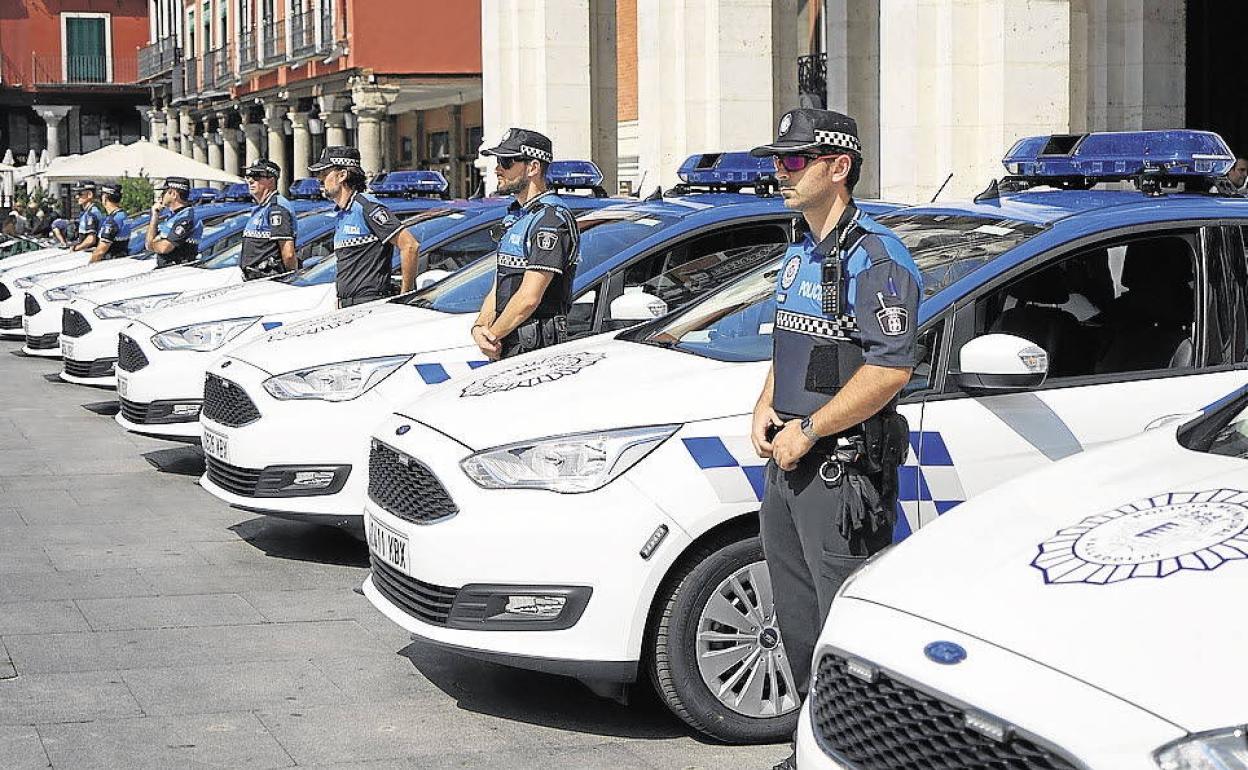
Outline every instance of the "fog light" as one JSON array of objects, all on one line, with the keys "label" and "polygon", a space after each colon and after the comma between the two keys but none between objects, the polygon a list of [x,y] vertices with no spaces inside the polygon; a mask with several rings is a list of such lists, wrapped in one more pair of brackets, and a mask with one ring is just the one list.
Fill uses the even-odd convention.
[{"label": "fog light", "polygon": [[505,612],[509,614],[541,619],[552,619],[558,617],[566,605],[566,596],[519,595],[508,596]]},{"label": "fog light", "polygon": [[201,405],[197,403],[189,404],[175,404],[172,409],[172,415],[177,416],[195,416],[199,414]]},{"label": "fog light", "polygon": [[335,475],[334,471],[299,471],[294,474],[292,482],[289,486],[293,486],[311,489],[317,489],[327,487],[334,481]]}]

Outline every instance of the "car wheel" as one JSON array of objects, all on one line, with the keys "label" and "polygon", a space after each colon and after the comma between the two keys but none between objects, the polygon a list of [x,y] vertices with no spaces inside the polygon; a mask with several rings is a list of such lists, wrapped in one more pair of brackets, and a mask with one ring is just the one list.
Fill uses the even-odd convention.
[{"label": "car wheel", "polygon": [[659,598],[649,644],[651,677],[658,693],[673,712],[694,729],[716,739],[732,743],[764,742],[788,737],[795,729],[800,699],[775,619],[771,585],[758,536],[708,543],[693,550],[667,582]]}]

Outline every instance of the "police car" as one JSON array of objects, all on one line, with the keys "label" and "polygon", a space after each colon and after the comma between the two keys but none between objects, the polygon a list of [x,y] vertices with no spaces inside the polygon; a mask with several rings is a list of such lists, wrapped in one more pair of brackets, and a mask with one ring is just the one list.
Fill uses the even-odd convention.
[{"label": "police car", "polygon": [[[201,482],[206,490],[231,504],[274,515],[359,527],[366,480],[367,430],[400,403],[433,384],[486,363],[470,339],[469,328],[495,278],[495,260],[488,256],[424,291],[386,302],[353,308],[274,331],[265,338],[240,347],[208,369],[201,422],[207,471]],[[608,207],[579,215],[580,259],[573,288],[574,304],[568,319],[569,333],[578,337],[635,324],[703,294],[753,266],[776,258],[790,237],[793,218],[779,198],[742,194],[693,193]],[[740,157],[726,155],[718,161],[730,168]]]},{"label": "police car", "polygon": [[1248,579],[1248,392],[1244,388],[1192,420],[1173,420],[1143,434],[1066,460],[1001,485],[859,568],[838,594],[813,659],[815,675],[797,734],[800,768],[962,766],[961,757],[991,759],[996,767],[1144,769],[1248,768],[1243,698],[1248,682],[1242,659],[1248,625],[1237,610]]},{"label": "police car", "polygon": [[[204,374],[209,364],[223,354],[274,329],[332,311],[337,305],[335,286],[337,264],[333,252],[333,217],[330,213],[299,249],[303,263],[317,262],[316,266],[273,281],[257,282],[225,292],[203,294],[139,317],[123,336],[119,350],[114,342],[114,355],[122,355],[117,381],[121,410],[115,419],[128,430],[166,438],[199,439],[198,413],[203,395]],[[405,200],[386,201],[396,213],[420,212],[404,223],[419,242],[426,271],[417,277],[417,286],[435,282],[497,248],[489,232],[504,217],[509,199],[489,198],[463,201]],[[564,189],[580,192],[600,184],[601,176],[593,164],[593,179],[576,176],[584,171],[574,160],[552,163],[550,179]],[[593,195],[576,194],[564,197],[573,211],[588,210],[619,202]],[[421,175],[419,192],[440,197],[448,185],[428,186],[428,176]],[[413,195],[410,185],[399,186],[379,190],[378,195]],[[398,281],[399,255],[395,254],[393,268]]]},{"label": "police car", "polygon": [[[793,729],[799,703],[771,607],[771,590],[757,535],[764,466],[749,442],[750,413],[769,368],[776,289],[817,294],[820,287],[799,285],[788,265],[774,263],[678,313],[613,338],[565,345],[453,380],[408,404],[374,432],[366,520],[374,570],[365,592],[388,617],[420,637],[473,654],[592,679],[651,679],[675,713],[697,729],[724,741],[782,738]],[[1024,472],[1197,409],[1248,378],[1248,284],[1242,228],[1248,225],[1248,200],[1166,191],[1178,178],[1198,187],[1224,170],[1231,156],[1217,136],[1186,132],[1049,137],[1012,152],[1010,162],[1031,164],[969,203],[915,206],[875,217],[905,240],[924,276],[926,295],[918,321],[922,355],[899,406],[911,425],[911,453],[901,470],[896,540],[974,496]],[[1142,190],[1039,189],[1042,183],[1075,188],[1146,172]]]},{"label": "police car", "polygon": [[[111,287],[114,281],[147,274],[156,270],[158,263],[157,256],[152,252],[143,252],[129,258],[105,260],[88,264],[89,252],[81,252],[83,265],[74,269],[49,272],[31,276],[25,290],[22,322],[26,341],[23,351],[29,355],[47,357],[60,357],[62,353],[59,340],[62,323],[62,309],[77,295],[104,287]],[[247,215],[238,211],[211,216],[205,223],[200,252],[202,262],[194,264],[212,267],[236,267],[232,271],[241,282],[241,272],[236,269],[237,259],[216,260],[216,256],[225,254],[231,245],[240,244]],[[205,289],[231,273],[216,274],[176,271],[173,276],[207,278]],[[322,201],[302,201],[295,207],[296,213],[326,209],[328,204]],[[129,292],[131,288],[140,292],[144,287],[144,281],[134,281],[121,290],[121,298],[149,297]],[[192,280],[182,290],[194,289],[196,281]],[[163,269],[158,277],[164,279],[170,277]],[[178,286],[176,280],[166,286]]]}]

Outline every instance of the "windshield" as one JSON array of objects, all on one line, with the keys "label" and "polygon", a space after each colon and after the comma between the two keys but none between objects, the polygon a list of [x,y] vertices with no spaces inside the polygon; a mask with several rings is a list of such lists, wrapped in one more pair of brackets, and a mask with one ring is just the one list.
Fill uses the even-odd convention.
[{"label": "windshield", "polygon": [[923,276],[925,296],[931,296],[1043,230],[1043,226],[1016,220],[949,214],[907,214],[895,212],[878,216],[877,221],[889,228],[904,242]]},{"label": "windshield", "polygon": [[767,360],[772,354],[772,328],[776,311],[774,293],[780,262],[774,262],[750,273],[687,310],[668,317],[664,322],[625,333],[620,338],[679,350],[722,361],[745,362]]},{"label": "windshield", "polygon": [[[677,217],[633,210],[603,209],[581,214],[577,219],[581,236],[578,272],[584,274],[600,266],[608,259],[675,221]],[[496,262],[492,257],[484,257],[430,288],[395,300],[418,307],[434,309],[445,313],[466,313],[478,311],[493,282]]]},{"label": "windshield", "polygon": [[1206,408],[1204,415],[1182,426],[1178,435],[1179,443],[1189,450],[1248,460],[1248,389],[1243,389]]},{"label": "windshield", "polygon": [[[404,223],[418,242],[425,243],[438,236],[460,223],[473,219],[490,210],[486,207],[475,207],[466,209],[458,208],[442,208],[429,210],[409,219]],[[496,213],[501,212],[500,208],[493,209]]]}]

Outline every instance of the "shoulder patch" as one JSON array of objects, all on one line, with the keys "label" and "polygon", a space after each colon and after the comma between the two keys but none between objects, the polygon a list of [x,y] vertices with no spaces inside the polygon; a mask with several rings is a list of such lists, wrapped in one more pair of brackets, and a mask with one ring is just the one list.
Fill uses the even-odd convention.
[{"label": "shoulder patch", "polygon": [[558,244],[558,234],[548,231],[538,232],[535,241],[538,248],[545,251],[553,250]]},{"label": "shoulder patch", "polygon": [[802,259],[801,256],[794,256],[789,259],[784,268],[781,280],[781,286],[782,290],[788,290],[794,283],[799,273]]},{"label": "shoulder patch", "polygon": [[380,225],[386,225],[390,223],[391,217],[388,211],[383,207],[378,206],[372,210],[372,211],[369,215],[371,219]]}]

